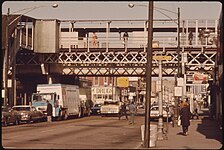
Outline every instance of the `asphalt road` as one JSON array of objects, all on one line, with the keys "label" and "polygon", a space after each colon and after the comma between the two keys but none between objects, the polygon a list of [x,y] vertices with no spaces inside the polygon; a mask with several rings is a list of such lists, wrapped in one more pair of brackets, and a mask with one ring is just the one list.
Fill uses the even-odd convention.
[{"label": "asphalt road", "polygon": [[118,117],[109,117],[93,116],[81,118],[77,118],[61,121],[55,121],[51,123],[44,122],[27,124],[14,125],[6,127],[2,127],[2,145],[4,148],[19,149],[123,149],[121,148],[130,149],[135,149],[139,147],[141,143],[141,134],[140,127],[144,122],[144,116],[140,115],[135,117],[135,125],[129,125],[128,121],[124,117],[119,120]]}]

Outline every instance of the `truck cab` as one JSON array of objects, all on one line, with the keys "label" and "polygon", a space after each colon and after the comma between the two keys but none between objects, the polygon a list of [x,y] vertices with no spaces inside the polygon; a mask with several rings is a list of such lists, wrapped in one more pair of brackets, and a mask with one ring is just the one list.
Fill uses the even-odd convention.
[{"label": "truck cab", "polygon": [[47,113],[47,99],[52,106],[53,107],[53,111],[52,113],[53,117],[55,117],[59,116],[59,112],[60,110],[58,102],[58,97],[56,93],[33,93],[32,96],[32,106],[34,106],[39,110],[43,112],[46,117]]}]

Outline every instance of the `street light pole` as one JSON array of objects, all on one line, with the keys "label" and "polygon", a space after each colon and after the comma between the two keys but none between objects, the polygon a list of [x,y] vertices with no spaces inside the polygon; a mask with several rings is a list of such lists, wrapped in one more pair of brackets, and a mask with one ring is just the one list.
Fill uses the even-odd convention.
[{"label": "street light pole", "polygon": [[147,55],[146,72],[146,97],[145,104],[146,108],[145,113],[145,125],[144,142],[144,146],[145,148],[149,148],[150,132],[150,117],[151,99],[151,82],[152,64],[152,47],[153,29],[153,1],[149,1],[148,8],[148,40]]}]

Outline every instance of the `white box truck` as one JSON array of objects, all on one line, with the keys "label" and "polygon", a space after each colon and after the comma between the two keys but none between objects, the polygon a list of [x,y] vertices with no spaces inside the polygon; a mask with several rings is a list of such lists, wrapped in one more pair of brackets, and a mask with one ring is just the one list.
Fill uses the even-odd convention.
[{"label": "white box truck", "polygon": [[79,94],[79,87],[75,85],[57,84],[38,84],[37,87],[37,93],[33,93],[32,95],[32,99],[31,101],[33,106],[34,106],[39,110],[43,111],[46,115],[47,104],[47,100],[50,102],[53,108],[52,117],[55,117],[61,119],[67,119],[68,117],[69,116],[76,115],[79,117],[83,116],[82,115],[81,110],[81,104]]}]

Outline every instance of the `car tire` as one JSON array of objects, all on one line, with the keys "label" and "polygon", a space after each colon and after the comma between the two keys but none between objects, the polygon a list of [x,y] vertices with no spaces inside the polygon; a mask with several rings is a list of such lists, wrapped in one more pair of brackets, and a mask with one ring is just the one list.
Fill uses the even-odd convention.
[{"label": "car tire", "polygon": [[28,121],[29,125],[30,124],[32,120],[31,116]]},{"label": "car tire", "polygon": [[6,127],[8,126],[7,120],[2,124]]}]

